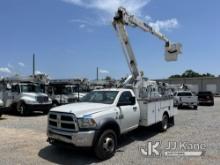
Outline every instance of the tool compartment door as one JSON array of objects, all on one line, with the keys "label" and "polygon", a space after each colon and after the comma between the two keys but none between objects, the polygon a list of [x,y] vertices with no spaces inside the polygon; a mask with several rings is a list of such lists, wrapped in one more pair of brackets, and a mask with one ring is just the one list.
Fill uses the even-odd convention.
[{"label": "tool compartment door", "polygon": [[139,100],[140,112],[141,112],[140,123],[141,126],[148,126],[154,124],[156,121],[156,102],[152,102],[141,100],[140,102]]},{"label": "tool compartment door", "polygon": [[158,122],[162,121],[162,117],[164,113],[164,112],[168,112],[169,116],[174,112],[172,112],[173,108],[173,101],[169,99],[165,100],[161,100],[160,102],[160,106],[157,107],[156,116],[156,122]]}]

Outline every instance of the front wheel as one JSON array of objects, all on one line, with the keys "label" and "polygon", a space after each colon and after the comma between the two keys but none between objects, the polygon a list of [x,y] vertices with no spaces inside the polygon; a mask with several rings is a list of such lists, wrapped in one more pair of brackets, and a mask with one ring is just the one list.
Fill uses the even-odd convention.
[{"label": "front wheel", "polygon": [[193,108],[194,110],[198,110],[198,106],[194,106]]},{"label": "front wheel", "polygon": [[17,111],[20,115],[24,116],[28,114],[27,108],[25,104],[26,103],[20,102],[17,104]]},{"label": "front wheel", "polygon": [[48,114],[50,110],[48,109],[46,110],[45,111],[44,109],[43,114],[46,115]]},{"label": "front wheel", "polygon": [[108,158],[112,157],[115,153],[117,145],[117,138],[116,133],[112,130],[109,129],[109,130],[104,131],[100,136],[96,144],[94,149],[96,157],[102,160],[108,159]]},{"label": "front wheel", "polygon": [[52,107],[56,107],[60,105],[57,103],[59,102],[55,101],[52,103]]}]

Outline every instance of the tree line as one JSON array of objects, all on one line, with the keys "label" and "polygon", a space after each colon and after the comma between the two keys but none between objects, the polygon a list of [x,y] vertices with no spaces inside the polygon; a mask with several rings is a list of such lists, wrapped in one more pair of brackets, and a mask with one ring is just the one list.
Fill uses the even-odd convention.
[{"label": "tree line", "polygon": [[214,77],[216,76],[210,73],[205,73],[201,74],[192,70],[186,70],[185,72],[181,74],[172,75],[168,78],[186,78],[201,77]]}]

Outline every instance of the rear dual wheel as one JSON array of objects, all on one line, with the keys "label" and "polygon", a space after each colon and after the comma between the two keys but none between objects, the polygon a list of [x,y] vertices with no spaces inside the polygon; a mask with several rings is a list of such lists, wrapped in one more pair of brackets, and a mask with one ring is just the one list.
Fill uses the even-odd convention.
[{"label": "rear dual wheel", "polygon": [[167,131],[169,123],[169,116],[167,114],[163,114],[162,120],[160,124],[160,130],[163,132]]}]

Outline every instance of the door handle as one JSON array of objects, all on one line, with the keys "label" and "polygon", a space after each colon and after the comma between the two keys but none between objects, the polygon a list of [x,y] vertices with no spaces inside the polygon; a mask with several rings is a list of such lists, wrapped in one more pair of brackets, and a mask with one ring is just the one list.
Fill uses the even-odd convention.
[{"label": "door handle", "polygon": [[133,110],[136,111],[137,109],[137,107],[133,107]]}]

